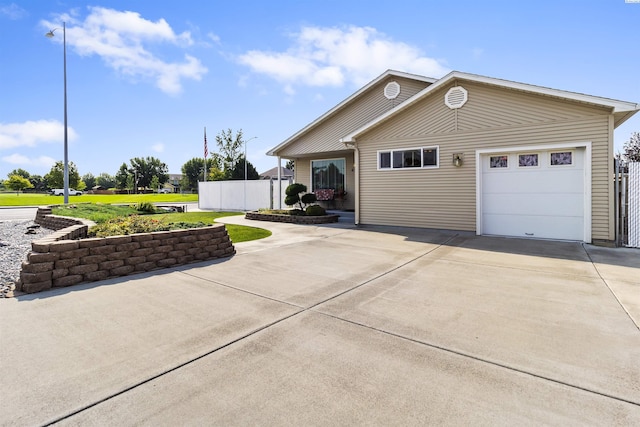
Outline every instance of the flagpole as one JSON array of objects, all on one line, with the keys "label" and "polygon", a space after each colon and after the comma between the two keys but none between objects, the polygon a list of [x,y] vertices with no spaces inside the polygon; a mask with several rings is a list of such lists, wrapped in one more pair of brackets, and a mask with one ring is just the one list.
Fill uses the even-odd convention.
[{"label": "flagpole", "polygon": [[208,181],[207,180],[207,159],[208,151],[206,135],[206,127],[204,127],[204,182]]}]

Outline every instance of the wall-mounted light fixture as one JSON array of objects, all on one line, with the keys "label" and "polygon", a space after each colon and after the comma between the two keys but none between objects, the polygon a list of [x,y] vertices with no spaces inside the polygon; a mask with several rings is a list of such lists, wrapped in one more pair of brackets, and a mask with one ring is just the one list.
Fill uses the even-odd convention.
[{"label": "wall-mounted light fixture", "polygon": [[453,165],[457,167],[461,167],[463,164],[464,154],[462,153],[454,153],[453,156],[453,162],[452,160]]}]

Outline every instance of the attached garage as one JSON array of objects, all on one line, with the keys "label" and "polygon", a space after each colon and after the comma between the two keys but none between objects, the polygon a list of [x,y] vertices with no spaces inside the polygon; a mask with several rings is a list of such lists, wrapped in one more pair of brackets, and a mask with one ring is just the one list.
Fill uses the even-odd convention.
[{"label": "attached garage", "polygon": [[478,219],[477,230],[478,234],[552,239],[590,241],[591,220],[589,215],[591,203],[590,188],[586,183],[590,183],[590,170],[585,159],[590,156],[590,146],[529,147],[502,149],[497,152],[478,151],[478,186],[477,205]]},{"label": "attached garage", "polygon": [[477,234],[604,243],[615,241],[614,188],[612,172],[614,130],[640,110],[640,104],[454,71],[438,80],[389,70],[267,153],[295,161],[295,179],[315,192],[314,165],[333,159],[344,159],[343,185],[348,195],[346,208],[355,210],[355,224],[366,224],[473,231]]}]

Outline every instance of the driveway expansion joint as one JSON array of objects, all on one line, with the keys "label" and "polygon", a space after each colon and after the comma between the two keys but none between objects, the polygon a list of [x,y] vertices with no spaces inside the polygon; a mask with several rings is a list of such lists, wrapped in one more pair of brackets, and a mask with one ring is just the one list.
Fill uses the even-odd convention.
[{"label": "driveway expansion joint", "polygon": [[452,349],[435,344],[409,337],[389,331],[381,329],[354,321],[316,310],[312,310],[316,313],[357,326],[424,346],[437,350],[497,367],[545,381],[551,382],[559,385],[582,391],[636,406],[640,407],[640,402],[634,401],[577,385],[568,383],[568,382],[541,375],[499,362],[476,356],[472,354],[457,350]]},{"label": "driveway expansion joint", "polygon": [[589,259],[599,278],[604,284],[615,299],[626,315],[631,321],[634,325],[637,330],[640,331],[640,324],[636,323],[633,317],[624,305],[620,300],[607,281],[602,275],[596,265],[591,256],[587,250],[584,243],[581,246]]}]

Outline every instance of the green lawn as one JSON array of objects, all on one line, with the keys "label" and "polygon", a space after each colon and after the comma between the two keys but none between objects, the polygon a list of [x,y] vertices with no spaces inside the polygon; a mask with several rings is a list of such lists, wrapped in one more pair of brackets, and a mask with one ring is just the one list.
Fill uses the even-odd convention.
[{"label": "green lawn", "polygon": [[[97,223],[102,223],[113,218],[125,218],[138,213],[133,205],[127,206],[118,206],[99,204],[71,204],[67,206],[58,206],[53,209],[53,213],[57,215],[69,216],[89,219]],[[148,215],[144,215],[144,217],[161,221],[163,223],[195,223],[214,224],[216,219],[227,216],[242,215],[238,212],[215,212],[208,211],[204,212],[167,213]],[[232,242],[236,243],[264,238],[270,236],[271,232],[261,228],[227,224],[226,228]]]},{"label": "green lawn", "polygon": [[[143,202],[160,203],[175,203],[198,202],[198,194],[142,194],[104,195],[84,194],[80,196],[69,196],[69,203],[91,203],[114,204],[126,204]],[[63,204],[63,196],[55,196],[44,194],[18,194],[14,193],[0,193],[0,206],[38,206],[58,204]]]}]

